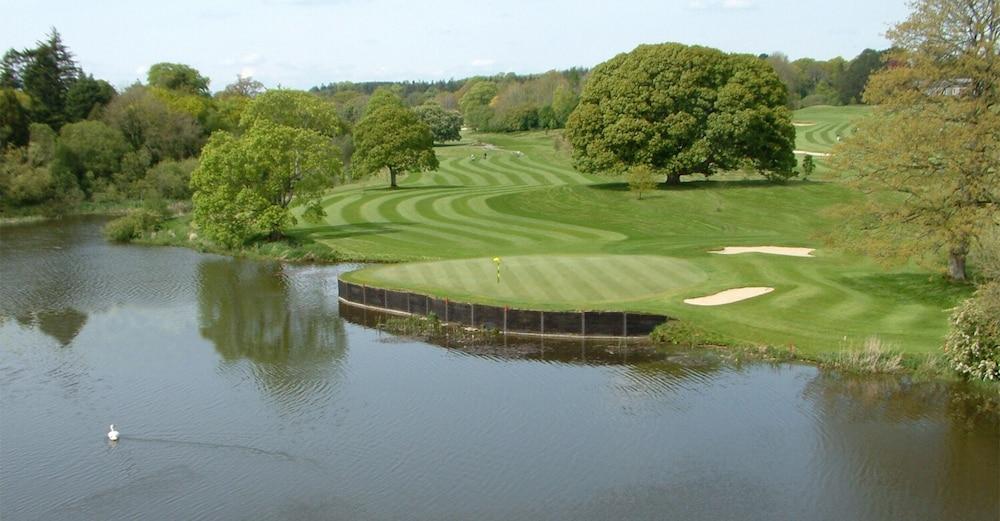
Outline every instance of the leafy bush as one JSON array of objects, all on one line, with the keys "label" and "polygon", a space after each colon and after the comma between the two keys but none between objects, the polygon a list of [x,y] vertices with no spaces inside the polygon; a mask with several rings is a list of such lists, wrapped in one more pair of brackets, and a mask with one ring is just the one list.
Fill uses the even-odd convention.
[{"label": "leafy bush", "polygon": [[147,186],[156,190],[164,199],[188,199],[192,195],[189,186],[191,173],[198,165],[198,161],[194,159],[188,159],[180,161],[166,160],[162,161],[150,169],[146,175]]},{"label": "leafy bush", "polygon": [[126,243],[141,237],[147,232],[157,230],[162,222],[162,217],[156,213],[145,209],[135,211],[131,212],[127,215],[111,221],[106,224],[103,231],[107,239],[116,242],[121,242]]},{"label": "leafy bush", "polygon": [[944,349],[954,369],[960,374],[972,378],[995,381],[1000,380],[1000,282],[994,281],[983,286],[977,291],[974,297],[965,301],[956,308],[951,317],[951,331],[946,339]]}]

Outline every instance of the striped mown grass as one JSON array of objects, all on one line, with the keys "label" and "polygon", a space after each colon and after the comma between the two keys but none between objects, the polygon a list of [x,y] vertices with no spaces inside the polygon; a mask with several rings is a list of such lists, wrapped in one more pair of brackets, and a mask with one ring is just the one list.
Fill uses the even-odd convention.
[{"label": "striped mown grass", "polygon": [[833,106],[819,105],[795,111],[793,122],[797,125],[796,142],[796,149],[814,152],[829,152],[837,142],[837,137],[845,138],[853,132],[853,121],[870,113],[870,107],[864,106]]},{"label": "striped mown grass", "polygon": [[503,256],[500,265],[500,278],[492,258],[480,258],[410,263],[373,267],[348,276],[350,280],[396,289],[402,289],[443,296],[455,300],[500,305],[526,306],[532,309],[557,310],[610,310],[627,309],[629,302],[668,299],[705,281],[708,276],[693,263],[675,258],[645,255],[554,255]]},{"label": "striped mown grass", "polygon": [[[938,348],[946,330],[948,311],[968,290],[950,285],[936,274],[912,267],[886,271],[867,259],[826,248],[820,236],[837,223],[824,216],[823,208],[850,200],[853,192],[834,181],[773,184],[737,172],[709,180],[692,180],[675,187],[663,186],[637,201],[621,179],[585,175],[571,169],[569,158],[553,146],[556,134],[526,133],[510,135],[472,135],[460,144],[438,148],[440,171],[406,176],[398,190],[389,190],[382,179],[338,187],[325,199],[326,221],[316,225],[300,224],[292,234],[323,243],[351,258],[403,261],[438,261],[371,267],[345,276],[355,282],[412,290],[455,299],[545,309],[597,309],[653,312],[677,317],[737,341],[796,347],[801,353],[835,353],[845,344],[860,345],[874,334],[906,352],[929,352]],[[775,287],[770,294],[723,306],[701,307],[686,305],[682,300],[745,285]],[[817,247],[814,258],[784,257],[757,253],[729,256],[707,253],[725,246],[765,246]],[[796,121],[849,121],[865,109],[817,107],[796,112]],[[501,284],[497,284],[491,258],[503,257]],[[801,136],[813,127],[796,127]]]}]

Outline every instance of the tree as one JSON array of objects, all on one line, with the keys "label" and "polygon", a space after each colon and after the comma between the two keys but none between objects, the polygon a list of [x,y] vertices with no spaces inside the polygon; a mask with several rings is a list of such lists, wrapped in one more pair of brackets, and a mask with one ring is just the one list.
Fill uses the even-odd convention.
[{"label": "tree", "polygon": [[308,220],[316,220],[324,214],[319,200],[324,190],[333,186],[342,169],[339,154],[333,140],[343,132],[343,126],[332,105],[309,93],[286,90],[272,90],[255,97],[244,110],[240,126],[244,133],[239,137],[223,131],[214,133],[203,150],[198,168],[191,175],[191,187],[194,191],[195,221],[208,237],[230,247],[238,246],[257,234],[265,234],[272,239],[279,238],[283,228],[297,222],[289,207],[293,201],[304,208],[302,215]]},{"label": "tree", "polygon": [[786,89],[768,63],[750,55],[728,55],[710,48],[677,44],[640,45],[633,52],[621,54],[595,67],[584,89],[579,103],[567,122],[567,136],[573,145],[575,166],[584,172],[622,174],[635,165],[646,164],[672,184],[680,183],[681,176],[698,173],[710,175],[719,170],[751,167],[771,179],[783,179],[792,175],[795,164],[793,152],[795,135],[786,103]]},{"label": "tree", "polygon": [[58,130],[65,121],[65,110],[66,96],[71,84],[77,80],[80,70],[73,59],[73,55],[63,43],[58,32],[53,28],[46,41],[38,42],[37,47],[20,53],[24,61],[23,70],[20,75],[24,90],[32,99],[32,121],[45,123]]},{"label": "tree", "polygon": [[560,128],[564,127],[570,115],[579,102],[579,98],[575,92],[569,87],[561,84],[554,92],[551,106],[554,112],[556,128]]},{"label": "tree", "polygon": [[324,136],[332,138],[345,133],[345,126],[332,104],[308,92],[282,89],[275,89],[266,92],[256,97],[243,113],[240,124],[242,128],[249,128],[262,121],[269,121],[276,124],[297,128],[312,130]]},{"label": "tree", "polygon": [[444,110],[437,102],[430,101],[413,109],[421,120],[430,127],[435,142],[457,141],[461,139],[462,116],[459,112]]},{"label": "tree", "polygon": [[478,81],[471,86],[462,97],[460,101],[460,105],[465,122],[471,127],[479,129],[484,129],[488,127],[490,121],[493,116],[493,110],[490,104],[498,92],[496,83],[489,81]]},{"label": "tree", "polygon": [[865,49],[848,64],[838,83],[837,88],[841,103],[846,104],[860,102],[865,86],[871,74],[883,66],[883,53],[872,49]]},{"label": "tree", "polygon": [[0,60],[0,88],[9,89],[19,89],[23,88],[23,70],[24,66],[27,61],[25,54],[14,49],[8,49]]},{"label": "tree", "polygon": [[920,0],[908,18],[887,33],[896,46],[889,59],[895,65],[871,76],[864,95],[866,102],[876,105],[873,116],[860,121],[854,134],[842,142],[834,153],[835,166],[856,173],[856,186],[868,195],[862,208],[853,210],[855,228],[860,230],[866,240],[847,239],[852,245],[869,252],[905,258],[941,253],[946,253],[949,277],[956,281],[966,280],[966,258],[971,246],[1000,219],[1000,175],[998,171],[1000,116],[998,111],[1000,64],[997,59],[1000,36],[1000,7],[995,0]]},{"label": "tree", "polygon": [[329,139],[313,130],[280,125],[266,120],[255,122],[240,138],[223,131],[214,133],[203,149],[199,165],[191,175],[195,224],[208,238],[228,247],[236,247],[263,233],[273,240],[279,238],[284,228],[298,222],[289,209],[293,201],[305,208],[303,215],[307,220],[316,220],[324,214],[319,200],[324,190],[332,187],[340,171],[341,163]]},{"label": "tree", "polygon": [[189,114],[173,109],[142,85],[134,85],[112,100],[104,111],[103,120],[121,131],[131,147],[135,150],[145,147],[151,153],[153,164],[164,159],[181,159],[193,156],[200,150],[203,139],[202,129],[196,120]]},{"label": "tree", "polygon": [[264,85],[258,81],[249,76],[237,76],[237,80],[233,83],[226,86],[224,90],[224,94],[253,98],[265,91]]},{"label": "tree", "polygon": [[0,94],[0,151],[9,146],[20,147],[28,144],[29,133],[28,129],[30,121],[28,111],[22,104],[18,97],[18,93],[12,89],[1,89]]},{"label": "tree", "polygon": [[815,164],[812,155],[806,154],[803,159],[801,167],[803,179],[807,180],[810,175],[814,172],[815,168]]},{"label": "tree", "polygon": [[438,161],[433,148],[433,138],[430,128],[410,109],[402,105],[398,97],[386,90],[380,89],[373,94],[370,104],[374,109],[370,108],[363,118],[357,124],[354,131],[355,152],[352,161],[352,170],[361,176],[368,175],[387,169],[390,175],[390,187],[397,188],[396,176],[408,172],[436,170],[438,166]]},{"label": "tree", "polygon": [[109,180],[111,176],[119,171],[121,158],[128,149],[125,139],[118,130],[102,122],[90,120],[67,124],[60,131],[56,148],[54,169],[62,169],[73,174],[86,193],[93,192],[93,182],[98,179]]},{"label": "tree", "polygon": [[174,90],[204,96],[209,96],[209,79],[203,76],[195,69],[185,64],[169,63],[156,63],[150,67],[147,76],[147,81],[150,86],[160,87],[169,90]]},{"label": "tree", "polygon": [[631,167],[627,174],[627,180],[630,190],[636,192],[638,200],[642,200],[642,193],[646,191],[650,191],[655,189],[657,184],[656,180],[655,173],[648,165],[642,164]]},{"label": "tree", "polygon": [[88,118],[95,108],[102,107],[108,104],[116,94],[115,89],[107,82],[103,80],[95,80],[91,75],[82,76],[71,84],[66,94],[65,113],[67,123]]},{"label": "tree", "polygon": [[774,69],[779,78],[787,89],[787,105],[791,108],[795,108],[799,101],[799,93],[800,71],[790,62],[785,54],[779,52],[775,52],[767,56],[766,60]]}]

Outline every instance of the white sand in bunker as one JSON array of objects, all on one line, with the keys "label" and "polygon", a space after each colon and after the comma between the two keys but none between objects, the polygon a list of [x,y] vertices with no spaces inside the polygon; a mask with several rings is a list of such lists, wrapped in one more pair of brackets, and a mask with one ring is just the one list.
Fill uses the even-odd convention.
[{"label": "white sand in bunker", "polygon": [[701,297],[685,299],[683,302],[687,304],[701,306],[714,306],[732,303],[752,298],[772,292],[775,289],[771,287],[744,287],[725,290],[711,295]]},{"label": "white sand in bunker", "polygon": [[748,253],[760,253],[789,256],[804,257],[813,257],[814,248],[794,247],[762,246],[754,246],[752,247],[725,247],[721,250],[710,251],[709,253],[728,255]]},{"label": "white sand in bunker", "polygon": [[813,126],[817,124],[813,122],[812,122],[792,122],[792,126],[802,127]]}]

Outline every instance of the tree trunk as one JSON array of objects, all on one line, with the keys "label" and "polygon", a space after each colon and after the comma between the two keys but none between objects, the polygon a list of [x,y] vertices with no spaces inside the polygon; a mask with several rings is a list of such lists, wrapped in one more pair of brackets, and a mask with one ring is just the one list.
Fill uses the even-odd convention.
[{"label": "tree trunk", "polygon": [[394,189],[397,188],[396,175],[396,171],[392,168],[389,169],[390,177],[390,187]]},{"label": "tree trunk", "polygon": [[681,181],[681,173],[672,173],[667,176],[666,185],[679,185]]},{"label": "tree trunk", "polygon": [[967,247],[959,246],[951,249],[949,253],[948,264],[948,269],[949,275],[952,281],[963,282],[967,280],[966,275],[966,263]]}]

